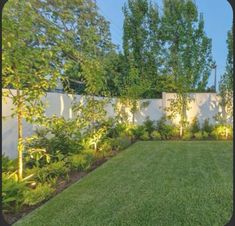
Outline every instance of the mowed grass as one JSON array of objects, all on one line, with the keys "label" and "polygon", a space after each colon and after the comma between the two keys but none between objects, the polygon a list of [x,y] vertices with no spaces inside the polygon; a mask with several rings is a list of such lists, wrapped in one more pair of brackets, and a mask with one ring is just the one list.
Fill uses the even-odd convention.
[{"label": "mowed grass", "polygon": [[134,226],[136,225],[143,226],[223,226],[228,222],[232,215],[232,142],[201,141],[187,142],[176,141],[162,142],[137,142],[129,148],[110,160],[87,176],[64,191],[33,212],[16,223],[17,226],[94,226],[106,226],[111,225],[116,226],[127,225]]}]

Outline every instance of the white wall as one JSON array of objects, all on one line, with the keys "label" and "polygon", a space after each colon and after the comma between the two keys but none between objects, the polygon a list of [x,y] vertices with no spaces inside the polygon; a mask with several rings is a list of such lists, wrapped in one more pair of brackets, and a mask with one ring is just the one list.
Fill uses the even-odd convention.
[{"label": "white wall", "polygon": [[[2,115],[4,119],[2,119],[2,149],[5,154],[12,158],[16,157],[17,143],[17,122],[16,118],[10,118],[11,110],[14,106],[10,99],[6,99],[2,101],[3,108]],[[194,101],[191,104],[191,109],[187,113],[189,122],[196,116],[198,116],[200,122],[204,121],[204,119],[209,118],[211,122],[214,122],[214,118],[215,114],[219,111],[219,97],[214,93],[198,93],[194,94],[190,94],[194,97]],[[76,95],[70,95],[58,93],[47,93],[46,97],[42,98],[47,105],[46,110],[46,116],[50,116],[54,115],[66,117],[64,118],[69,119],[73,118],[72,105],[73,102],[77,102],[82,100],[82,96]],[[148,101],[149,105],[145,108],[142,108],[135,116],[135,124],[142,124],[145,120],[147,116],[152,120],[158,120],[166,113],[164,109],[170,104],[169,100],[176,95],[172,93],[163,93],[163,99],[153,99],[141,100],[140,103]],[[115,104],[117,100],[114,97],[110,102],[105,108],[107,112],[107,117],[111,117],[115,115],[113,104]],[[23,136],[29,136],[33,133],[34,127],[25,122],[23,124]],[[132,120],[131,114],[129,111],[129,120]],[[98,97],[97,97],[97,99],[103,99]],[[12,92],[16,92],[13,89]]]}]

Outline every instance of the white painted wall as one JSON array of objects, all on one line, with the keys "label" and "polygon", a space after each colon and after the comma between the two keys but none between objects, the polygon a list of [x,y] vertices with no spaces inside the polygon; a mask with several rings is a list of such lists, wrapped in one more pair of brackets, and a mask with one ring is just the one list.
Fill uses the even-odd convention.
[{"label": "white painted wall", "polygon": [[[2,101],[3,106],[2,117],[3,115],[2,124],[2,149],[5,154],[12,158],[16,157],[17,143],[17,122],[16,118],[10,118],[11,110],[14,106],[9,98]],[[214,116],[219,110],[219,97],[214,93],[198,93],[194,94],[190,94],[196,99],[191,103],[191,109],[187,113],[190,122],[195,116],[198,116],[200,122],[204,121],[204,119],[209,118],[214,123]],[[73,116],[72,107],[72,103],[75,102],[82,101],[82,96],[76,95],[70,95],[59,93],[48,93],[43,99],[47,105],[46,110],[46,116],[50,116],[54,115],[66,117],[65,118],[70,120]],[[149,102],[149,104],[146,108],[142,108],[135,116],[135,124],[141,124],[145,121],[146,117],[156,121],[160,119],[165,113],[165,107],[169,106],[169,100],[174,97],[175,94],[171,93],[163,93],[163,99],[154,99],[140,100],[140,103],[145,102]],[[112,105],[116,103],[117,99],[113,98],[110,102],[105,108],[107,112],[107,117],[112,117],[116,114]],[[23,126],[23,136],[29,136],[33,133],[34,127],[24,121]],[[132,120],[131,114],[129,114],[129,120]],[[16,90],[12,90],[13,94]],[[98,97],[95,99],[103,99]]]}]

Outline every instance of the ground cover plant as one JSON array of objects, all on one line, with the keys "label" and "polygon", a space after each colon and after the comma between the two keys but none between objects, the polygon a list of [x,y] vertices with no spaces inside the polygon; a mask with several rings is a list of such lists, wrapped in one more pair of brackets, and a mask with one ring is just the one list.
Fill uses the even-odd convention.
[{"label": "ground cover plant", "polygon": [[225,225],[229,220],[232,215],[232,142],[224,141],[202,141],[198,142],[186,141],[153,141],[149,142],[138,142],[126,150],[107,162],[77,183],[76,183],[18,222],[14,225],[19,226],[36,225],[97,225],[169,225],[184,226],[193,225]]}]

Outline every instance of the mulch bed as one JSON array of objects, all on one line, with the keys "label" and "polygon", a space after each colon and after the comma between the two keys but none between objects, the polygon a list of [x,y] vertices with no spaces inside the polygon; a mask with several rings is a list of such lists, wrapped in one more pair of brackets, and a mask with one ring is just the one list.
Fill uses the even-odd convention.
[{"label": "mulch bed", "polygon": [[[69,179],[67,180],[62,179],[58,179],[57,183],[55,187],[55,191],[50,199],[55,196],[62,191],[67,188],[74,183],[78,181],[85,176],[94,170],[108,160],[110,157],[109,158],[105,158],[99,159],[95,161],[87,172],[82,172],[74,171],[69,173]],[[15,213],[3,213],[4,218],[7,223],[12,224],[19,220],[19,219],[23,217],[42,205],[48,201],[49,200],[46,200],[34,206],[23,206],[19,212]],[[117,155],[114,152],[112,156]]]}]

